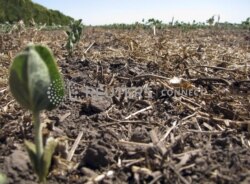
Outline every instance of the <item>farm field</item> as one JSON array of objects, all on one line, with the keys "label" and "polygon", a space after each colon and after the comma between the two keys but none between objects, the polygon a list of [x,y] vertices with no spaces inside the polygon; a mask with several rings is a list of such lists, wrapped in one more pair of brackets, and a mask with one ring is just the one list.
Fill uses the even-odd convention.
[{"label": "farm field", "polygon": [[177,183],[250,183],[250,44],[250,32],[246,29],[230,29],[211,26],[203,29],[185,30],[177,28],[158,29],[154,37],[152,30],[139,28],[131,30],[109,29],[94,27],[85,28],[81,39],[70,57],[65,47],[67,40],[67,35],[64,30],[37,30],[32,28],[9,34],[0,32],[0,171],[6,175],[9,183],[31,184],[36,183],[36,178],[24,146],[24,140],[33,140],[33,126],[31,113],[20,106],[14,99],[9,91],[8,80],[9,67],[13,58],[31,42],[47,45],[52,51],[56,59],[65,83],[66,93],[64,100],[56,110],[43,112],[41,116],[43,124],[43,138],[53,137],[58,140],[58,145],[54,154],[47,183],[53,184],[70,183]]}]

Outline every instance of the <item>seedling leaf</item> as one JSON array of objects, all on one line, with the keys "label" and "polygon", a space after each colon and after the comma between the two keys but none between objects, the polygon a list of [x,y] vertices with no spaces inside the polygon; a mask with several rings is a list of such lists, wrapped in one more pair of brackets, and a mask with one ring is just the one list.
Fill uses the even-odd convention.
[{"label": "seedling leaf", "polygon": [[49,100],[46,94],[48,88],[50,84],[49,72],[47,67],[38,54],[32,48],[28,48],[28,49],[16,57],[15,57],[10,69],[10,77],[9,79],[10,89],[13,95],[20,104],[29,109],[33,111],[39,111],[45,109],[48,105]]},{"label": "seedling leaf", "polygon": [[51,110],[59,105],[63,98],[64,94],[64,84],[62,78],[60,74],[53,56],[51,52],[47,47],[39,45],[35,46],[30,44],[22,53],[15,57],[12,64],[10,68],[10,76],[9,81],[10,89],[12,93],[15,98],[21,105],[30,110],[34,112],[37,112],[44,109]]},{"label": "seedling leaf", "polygon": [[0,184],[5,184],[6,182],[6,176],[0,173]]},{"label": "seedling leaf", "polygon": [[48,110],[52,110],[54,108],[59,105],[59,103],[63,100],[64,92],[64,83],[60,73],[59,72],[57,65],[50,49],[44,46],[38,45],[34,46],[34,47],[37,52],[43,60],[45,64],[46,64],[49,71],[49,75],[50,77],[51,83],[48,89],[47,90],[47,94],[50,100],[50,102],[46,109]]},{"label": "seedling leaf", "polygon": [[36,152],[35,144],[34,144],[29,141],[25,141],[24,143],[30,159],[31,161],[31,163],[37,175],[39,175],[39,168],[38,168],[39,166],[37,157]]},{"label": "seedling leaf", "polygon": [[47,143],[45,147],[43,156],[42,160],[43,164],[42,163],[43,167],[43,176],[45,179],[48,174],[49,169],[51,164],[52,156],[54,152],[57,145],[57,141],[55,139],[51,138],[50,137],[47,141]]}]

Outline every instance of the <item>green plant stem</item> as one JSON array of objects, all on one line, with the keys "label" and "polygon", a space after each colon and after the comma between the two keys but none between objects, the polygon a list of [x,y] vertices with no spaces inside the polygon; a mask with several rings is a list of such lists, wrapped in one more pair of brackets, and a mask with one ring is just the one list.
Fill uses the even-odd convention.
[{"label": "green plant stem", "polygon": [[35,133],[35,143],[37,156],[37,160],[40,166],[41,163],[40,163],[42,159],[43,151],[43,144],[42,129],[42,125],[40,121],[40,113],[38,112],[33,112],[33,117]]}]

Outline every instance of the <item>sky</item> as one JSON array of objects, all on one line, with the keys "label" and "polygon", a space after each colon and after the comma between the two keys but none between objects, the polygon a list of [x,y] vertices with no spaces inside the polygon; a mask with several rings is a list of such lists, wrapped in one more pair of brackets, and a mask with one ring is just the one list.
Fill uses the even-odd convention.
[{"label": "sky", "polygon": [[89,25],[100,25],[116,23],[128,23],[141,22],[143,18],[146,20],[153,18],[161,20],[165,23],[169,23],[172,19],[185,22],[192,22],[194,19],[197,22],[204,22],[214,15],[220,15],[220,22],[224,22],[239,23],[243,21],[248,17],[250,17],[250,0],[32,0],[50,9],[58,10],[63,13],[76,19],[82,19],[84,24]]}]

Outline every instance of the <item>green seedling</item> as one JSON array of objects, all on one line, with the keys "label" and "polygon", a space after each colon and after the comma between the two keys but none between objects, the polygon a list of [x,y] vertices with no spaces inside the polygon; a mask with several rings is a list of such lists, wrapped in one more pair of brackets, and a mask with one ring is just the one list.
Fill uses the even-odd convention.
[{"label": "green seedling", "polygon": [[27,48],[15,57],[10,68],[9,84],[11,93],[19,104],[32,112],[34,127],[34,136],[35,144],[25,140],[25,145],[35,172],[39,178],[39,182],[45,183],[49,170],[53,153],[57,144],[57,143],[53,138],[49,138],[43,146],[42,128],[42,124],[39,117],[42,110],[51,110],[58,106],[62,100],[64,95],[64,84],[53,56],[51,52],[47,47],[39,45],[29,45]]},{"label": "green seedling", "polygon": [[206,21],[211,27],[214,23],[214,16],[213,16]]},{"label": "green seedling", "polygon": [[74,45],[78,43],[80,40],[82,33],[83,27],[82,20],[80,19],[77,21],[75,21],[71,22],[70,27],[69,25],[70,30],[66,32],[68,36],[68,37],[66,45],[66,49],[67,49],[69,54],[71,55],[74,49]]},{"label": "green seedling", "polygon": [[153,34],[156,35],[156,31],[157,27],[159,29],[161,29],[163,25],[162,21],[152,18],[150,20],[149,18],[146,24],[150,26],[150,28],[151,26],[153,30]]},{"label": "green seedling", "polygon": [[249,17],[244,21],[243,21],[241,25],[246,28],[250,30],[250,17]]},{"label": "green seedling", "polygon": [[0,173],[0,184],[5,184],[6,182],[6,176]]}]

